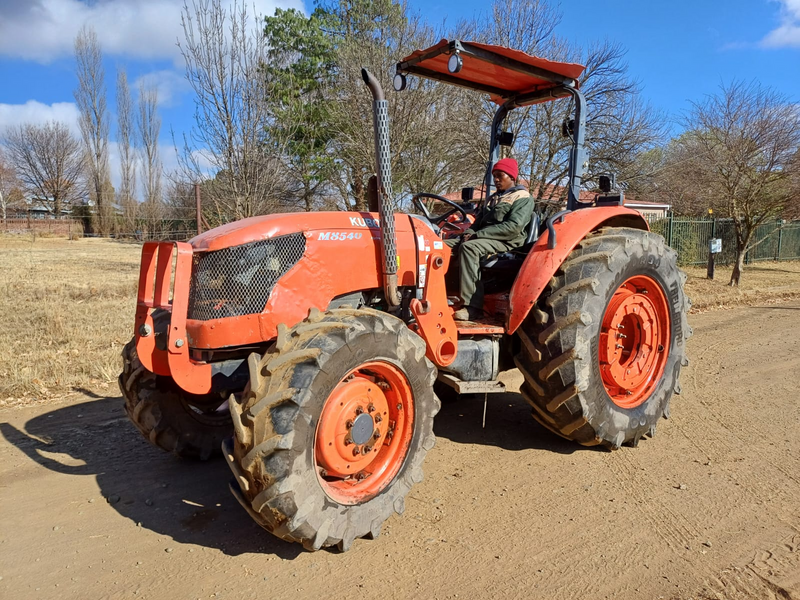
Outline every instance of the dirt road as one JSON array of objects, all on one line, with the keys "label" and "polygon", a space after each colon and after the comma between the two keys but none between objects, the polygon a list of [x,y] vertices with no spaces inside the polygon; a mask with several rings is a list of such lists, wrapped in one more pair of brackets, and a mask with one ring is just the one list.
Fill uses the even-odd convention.
[{"label": "dirt road", "polygon": [[357,599],[426,598],[759,598],[800,599],[800,303],[796,302],[713,312],[692,316],[691,365],[683,372],[683,394],[672,402],[672,419],[661,422],[655,439],[613,453],[579,448],[548,433],[532,421],[526,404],[517,393],[490,400],[485,429],[481,429],[482,397],[445,405],[436,422],[437,446],[427,457],[424,481],[412,490],[404,515],[391,518],[377,541],[357,540],[348,553],[308,552],[275,539],[255,525],[227,491],[228,469],[222,460],[204,464],[183,463],[147,445],[124,418],[118,395],[0,411],[0,503],[0,598],[338,598]]}]

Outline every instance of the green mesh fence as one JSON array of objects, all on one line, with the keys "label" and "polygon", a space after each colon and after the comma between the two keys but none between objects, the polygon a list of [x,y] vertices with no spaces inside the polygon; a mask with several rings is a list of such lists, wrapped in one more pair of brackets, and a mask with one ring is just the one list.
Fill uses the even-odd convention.
[{"label": "green mesh fence", "polygon": [[[709,243],[712,238],[720,238],[722,242],[722,252],[716,256],[716,264],[729,265],[736,260],[736,240],[734,224],[731,219],[715,219],[691,217],[679,217],[671,215],[664,218],[648,218],[652,231],[663,236],[667,242],[678,254],[679,265],[707,265],[709,252]],[[753,236],[753,240],[756,244],[746,254],[744,262],[800,260],[800,221],[794,222],[775,221],[758,226]]]}]

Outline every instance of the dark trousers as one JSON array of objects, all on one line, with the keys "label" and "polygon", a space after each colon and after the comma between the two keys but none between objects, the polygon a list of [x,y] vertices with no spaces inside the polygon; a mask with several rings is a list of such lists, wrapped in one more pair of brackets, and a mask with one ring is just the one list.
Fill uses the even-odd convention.
[{"label": "dark trousers", "polygon": [[[459,238],[444,240],[457,256],[457,261],[460,267],[459,295],[465,306],[475,309],[482,309],[484,292],[482,283],[480,279],[480,263],[481,259],[491,254],[507,251],[511,248],[507,243],[498,240],[473,238],[465,242],[461,242]],[[456,261],[450,261],[452,269]]]}]

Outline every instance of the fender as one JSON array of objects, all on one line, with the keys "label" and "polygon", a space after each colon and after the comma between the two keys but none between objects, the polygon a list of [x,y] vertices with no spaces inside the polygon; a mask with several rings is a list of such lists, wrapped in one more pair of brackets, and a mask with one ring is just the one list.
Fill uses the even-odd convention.
[{"label": "fender", "polygon": [[545,232],[536,242],[522,265],[510,292],[509,304],[510,308],[506,319],[506,331],[512,335],[523,322],[554,274],[572,251],[587,234],[603,226],[629,227],[649,231],[649,227],[643,216],[635,210],[615,206],[586,208],[567,213],[559,223],[554,224],[556,235],[556,247],[552,250],[548,248],[549,232]]}]

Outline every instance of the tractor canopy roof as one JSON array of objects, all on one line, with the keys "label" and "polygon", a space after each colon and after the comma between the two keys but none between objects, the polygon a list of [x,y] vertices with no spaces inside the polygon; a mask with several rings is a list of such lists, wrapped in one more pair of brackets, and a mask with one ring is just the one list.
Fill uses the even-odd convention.
[{"label": "tractor canopy roof", "polygon": [[398,75],[412,74],[488,93],[496,104],[502,104],[510,100],[515,107],[543,102],[570,95],[564,87],[578,87],[577,80],[586,67],[575,63],[555,62],[505,47],[466,41],[443,39],[436,44],[428,48],[415,51],[397,64],[396,71]]}]

